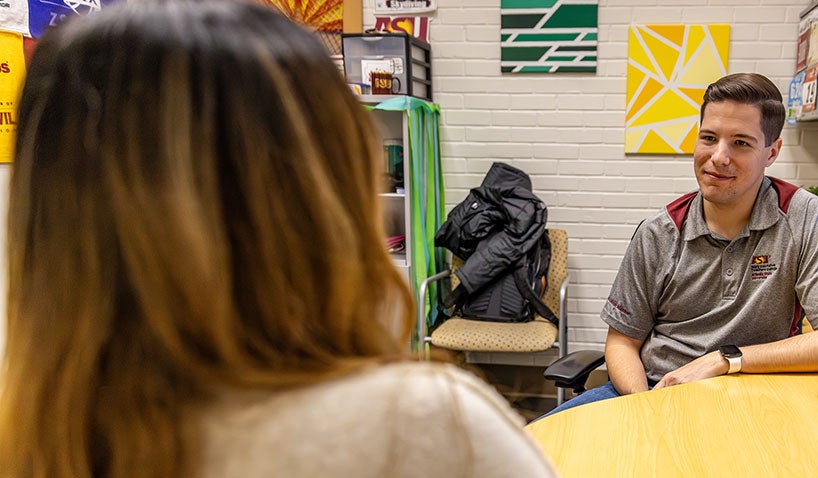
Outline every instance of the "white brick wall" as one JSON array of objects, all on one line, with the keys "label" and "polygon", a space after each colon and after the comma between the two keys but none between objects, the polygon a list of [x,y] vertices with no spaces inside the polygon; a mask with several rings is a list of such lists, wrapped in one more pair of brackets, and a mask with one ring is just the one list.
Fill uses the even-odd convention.
[{"label": "white brick wall", "polygon": [[[793,72],[798,19],[810,0],[674,0],[671,7],[666,0],[600,0],[598,63],[597,74],[501,74],[499,63],[500,0],[440,0],[430,25],[434,99],[442,108],[442,153],[447,205],[451,207],[464,198],[469,188],[477,186],[493,160],[503,160],[531,174],[536,191],[549,207],[549,225],[569,231],[569,267],[573,282],[569,291],[570,349],[601,348],[607,329],[598,316],[629,239],[639,221],[682,193],[695,189],[690,156],[626,156],[623,151],[628,25],[633,24],[666,23],[731,23],[729,72],[754,71],[772,77],[785,95]],[[818,184],[818,121],[785,128],[783,152],[768,173],[800,185]],[[364,0],[364,27],[374,25],[373,0]]]}]

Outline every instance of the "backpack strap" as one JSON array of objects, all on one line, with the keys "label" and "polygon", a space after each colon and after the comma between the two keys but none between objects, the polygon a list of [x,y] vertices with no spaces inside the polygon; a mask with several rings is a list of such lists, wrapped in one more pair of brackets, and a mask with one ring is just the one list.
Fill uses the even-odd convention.
[{"label": "backpack strap", "polygon": [[514,275],[515,284],[522,295],[530,304],[537,314],[552,322],[554,325],[558,325],[558,319],[555,315],[527,283],[527,268],[524,263],[515,270]]}]

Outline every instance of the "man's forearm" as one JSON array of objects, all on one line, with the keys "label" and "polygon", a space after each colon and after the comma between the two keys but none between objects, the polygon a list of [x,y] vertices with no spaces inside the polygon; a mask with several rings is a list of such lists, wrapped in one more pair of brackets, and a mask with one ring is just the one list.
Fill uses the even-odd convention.
[{"label": "man's forearm", "polygon": [[648,390],[647,378],[644,367],[638,354],[633,354],[631,350],[617,350],[617,347],[608,347],[606,350],[606,360],[609,377],[614,386],[619,393],[624,395]]},{"label": "man's forearm", "polygon": [[743,353],[741,372],[748,373],[804,372],[818,372],[818,332],[811,332],[806,334],[792,337],[772,343],[740,347]]}]

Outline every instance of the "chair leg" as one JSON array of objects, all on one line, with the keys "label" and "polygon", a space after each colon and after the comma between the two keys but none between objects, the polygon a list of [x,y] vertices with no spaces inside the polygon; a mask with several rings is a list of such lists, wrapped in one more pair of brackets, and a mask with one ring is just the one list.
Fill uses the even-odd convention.
[{"label": "chair leg", "polygon": [[557,406],[558,406],[565,402],[566,389],[559,387],[557,389]]}]

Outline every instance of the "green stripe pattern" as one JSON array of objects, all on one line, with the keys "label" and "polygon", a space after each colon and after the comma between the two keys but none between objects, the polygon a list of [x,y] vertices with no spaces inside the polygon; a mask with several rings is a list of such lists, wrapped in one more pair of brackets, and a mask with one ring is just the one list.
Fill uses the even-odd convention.
[{"label": "green stripe pattern", "polygon": [[595,72],[597,61],[598,31],[598,0],[501,0],[501,72],[517,73]]}]

